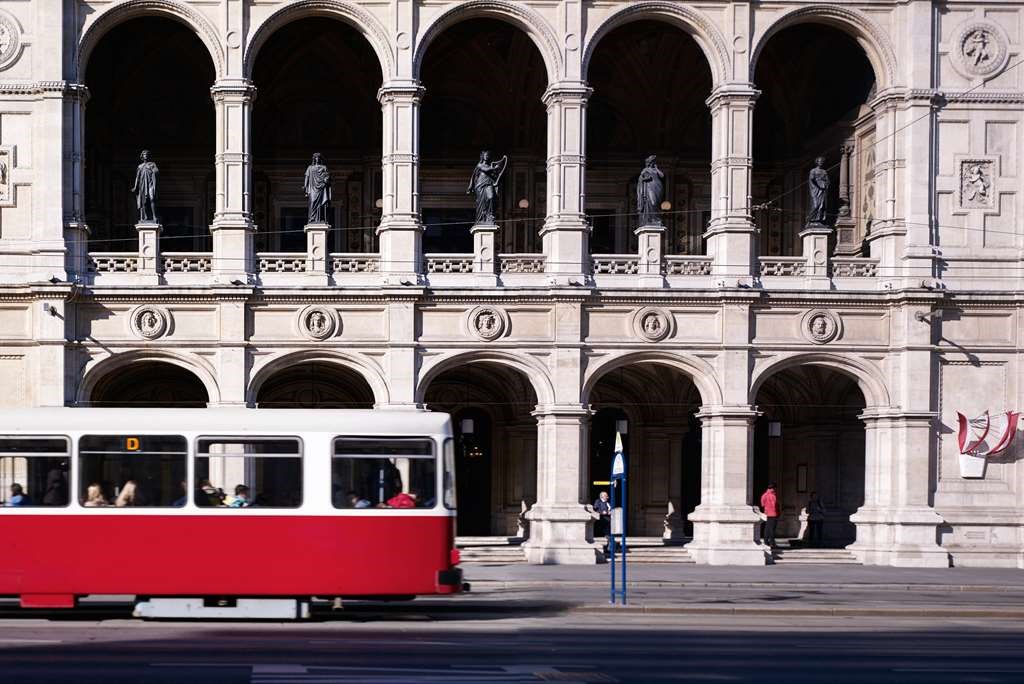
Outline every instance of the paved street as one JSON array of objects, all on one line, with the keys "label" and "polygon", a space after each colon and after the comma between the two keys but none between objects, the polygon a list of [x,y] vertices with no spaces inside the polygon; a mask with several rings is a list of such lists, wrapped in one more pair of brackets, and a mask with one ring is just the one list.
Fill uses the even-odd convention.
[{"label": "paved street", "polygon": [[775,574],[774,570],[634,567],[630,607],[611,609],[601,582],[607,567],[568,574],[564,568],[469,568],[465,570],[475,586],[471,595],[394,604],[350,603],[340,612],[320,603],[312,621],[301,623],[252,623],[146,622],[129,620],[129,606],[120,596],[88,600],[75,614],[27,613],[6,602],[0,606],[0,671],[9,682],[155,682],[291,684],[341,682],[392,684],[440,682],[676,682],[680,681],[877,682],[1020,682],[1024,677],[1024,572],[988,570],[874,572],[873,568],[798,568]]}]

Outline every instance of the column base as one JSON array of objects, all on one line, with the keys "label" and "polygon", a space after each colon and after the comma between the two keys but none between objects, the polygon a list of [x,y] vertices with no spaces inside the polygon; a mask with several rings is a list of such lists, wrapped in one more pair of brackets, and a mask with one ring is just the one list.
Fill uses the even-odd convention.
[{"label": "column base", "polygon": [[770,551],[756,541],[761,519],[749,506],[710,506],[700,505],[688,516],[694,527],[694,539],[686,548],[697,564],[759,566],[768,564]]},{"label": "column base", "polygon": [[945,568],[950,566],[948,551],[937,543],[937,526],[944,521],[933,509],[926,507],[905,509],[893,510],[881,508],[861,509],[849,518],[856,526],[857,541],[847,548],[865,565],[877,565],[899,567],[934,567]]},{"label": "column base", "polygon": [[593,543],[587,540],[591,537],[589,531],[593,518],[582,505],[547,505],[535,504],[525,516],[529,522],[530,536],[523,546],[527,561],[532,564],[566,564],[589,565],[598,563],[598,552]]}]

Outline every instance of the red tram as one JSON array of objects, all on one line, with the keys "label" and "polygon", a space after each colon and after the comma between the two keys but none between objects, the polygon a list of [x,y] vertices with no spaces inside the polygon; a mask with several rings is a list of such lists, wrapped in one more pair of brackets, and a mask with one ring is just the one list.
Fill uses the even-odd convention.
[{"label": "red tram", "polygon": [[0,534],[0,595],[18,596],[23,607],[69,608],[87,594],[130,594],[138,597],[137,616],[291,617],[307,615],[309,598],[380,597],[455,593],[463,587],[458,552],[454,547],[455,498],[453,449],[449,416],[439,413],[365,410],[143,409],[56,408],[0,411]]}]

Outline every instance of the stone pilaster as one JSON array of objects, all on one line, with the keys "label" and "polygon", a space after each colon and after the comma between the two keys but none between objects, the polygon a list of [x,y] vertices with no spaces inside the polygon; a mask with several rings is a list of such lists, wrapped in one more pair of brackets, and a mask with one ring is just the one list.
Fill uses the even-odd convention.
[{"label": "stone pilaster", "polygon": [[592,91],[582,82],[553,83],[542,96],[547,109],[548,146],[547,159],[547,215],[541,233],[546,261],[546,272],[553,284],[585,284],[590,274],[589,236],[590,228],[586,220],[585,189],[586,103]]},{"label": "stone pilaster", "polygon": [[253,236],[255,228],[252,222],[252,148],[251,130],[252,106],[255,96],[255,87],[248,81],[242,79],[220,80],[210,89],[215,105],[216,127],[216,151],[215,216],[210,228],[213,238],[213,270],[217,280],[221,282],[239,281],[250,284],[255,272]]},{"label": "stone pilaster", "polygon": [[929,504],[930,460],[936,414],[929,412],[886,411],[869,409],[860,416],[865,423],[865,504],[849,519],[856,524],[857,540],[850,548],[864,564],[909,567],[949,567],[948,552],[937,543],[936,528],[943,520]]},{"label": "stone pilaster", "polygon": [[758,414],[751,406],[706,406],[698,415],[702,422],[702,459],[701,502],[689,517],[694,527],[694,539],[687,547],[697,563],[716,565],[764,565],[767,556],[759,543],[755,542],[760,519],[748,502],[752,484],[753,424]]},{"label": "stone pilaster", "polygon": [[419,284],[423,281],[422,227],[420,216],[419,193],[419,125],[420,105],[424,90],[417,81],[388,82],[378,91],[378,99],[382,106],[383,120],[382,192],[382,218],[378,230],[381,260],[381,269],[385,284]]},{"label": "stone pilaster", "polygon": [[707,101],[712,116],[711,219],[704,236],[707,241],[708,253],[712,258],[712,273],[730,284],[752,282],[756,276],[757,234],[750,207],[752,165],[752,125],[754,105],[760,92],[747,83],[730,83],[717,87]]},{"label": "stone pilaster", "polygon": [[581,406],[542,406],[533,414],[538,420],[537,463],[537,501],[526,515],[530,523],[530,538],[523,546],[529,562],[540,564],[594,564],[597,560],[597,553],[592,540],[593,517],[581,500],[586,469],[587,429],[590,411]]},{"label": "stone pilaster", "polygon": [[881,281],[898,282],[899,267],[906,243],[906,227],[902,219],[898,217],[896,196],[897,182],[898,129],[898,105],[903,99],[901,95],[888,90],[871,103],[875,116],[876,161],[875,176],[876,199],[875,218],[866,237],[871,257],[879,260],[878,270]]},{"label": "stone pilaster", "polygon": [[82,277],[86,273],[89,229],[85,221],[84,204],[84,125],[85,109],[89,96],[89,90],[82,84],[67,84],[64,93],[64,162],[63,171],[65,175],[64,188],[64,238],[66,251],[65,268],[68,280]]}]

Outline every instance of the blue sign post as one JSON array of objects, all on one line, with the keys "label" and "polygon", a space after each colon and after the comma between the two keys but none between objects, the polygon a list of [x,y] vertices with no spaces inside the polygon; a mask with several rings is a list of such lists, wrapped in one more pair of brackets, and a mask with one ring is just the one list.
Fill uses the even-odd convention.
[{"label": "blue sign post", "polygon": [[[627,482],[625,462],[621,434],[616,432],[615,449],[611,471],[611,486],[610,503],[611,507],[609,541],[609,546],[611,570],[611,594],[610,603],[614,605],[616,601],[616,597],[620,595],[623,606],[627,603],[627,561],[626,522]],[[621,589],[617,590],[616,581],[616,536],[620,538],[621,554],[621,571],[620,575]]]}]

